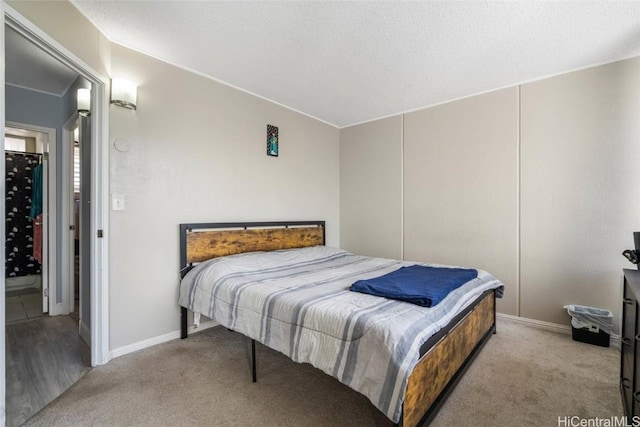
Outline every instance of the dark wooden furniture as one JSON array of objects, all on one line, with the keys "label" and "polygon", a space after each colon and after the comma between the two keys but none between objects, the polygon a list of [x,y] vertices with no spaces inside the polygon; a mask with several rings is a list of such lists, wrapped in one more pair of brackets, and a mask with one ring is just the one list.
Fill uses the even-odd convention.
[{"label": "dark wooden furniture", "polygon": [[[421,348],[420,357],[408,380],[400,426],[414,426],[428,424],[437,412],[478,353],[496,329],[496,291],[486,291],[472,304],[460,313],[446,326],[428,340]],[[263,251],[321,245],[325,244],[325,221],[290,222],[210,223],[180,224],[180,268],[182,278],[195,263],[216,257],[254,251]],[[181,306],[181,337],[187,338],[187,308]],[[253,376],[255,382],[255,361]]]},{"label": "dark wooden furniture", "polygon": [[621,355],[620,386],[625,414],[628,420],[632,420],[634,416],[640,416],[640,319],[638,315],[640,300],[640,270],[624,269],[623,311],[621,345]]}]

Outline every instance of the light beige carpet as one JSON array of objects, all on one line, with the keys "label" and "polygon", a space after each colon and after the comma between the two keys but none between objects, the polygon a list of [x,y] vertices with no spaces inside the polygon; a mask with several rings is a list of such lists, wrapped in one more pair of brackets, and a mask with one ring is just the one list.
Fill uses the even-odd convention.
[{"label": "light beige carpet", "polygon": [[[164,426],[390,426],[390,422],[362,396],[308,365],[296,364],[284,356],[258,345],[258,383],[252,383],[249,363],[250,347],[247,339],[220,326],[194,335],[185,340],[177,340],[115,359],[106,365],[94,369],[62,396],[28,422],[29,426],[128,426],[133,425]],[[623,415],[618,387],[619,352],[611,348],[603,348],[572,341],[570,336],[537,329],[511,321],[499,320],[498,333],[491,338],[433,421],[433,426],[558,426],[558,416],[598,417],[605,418]]]}]

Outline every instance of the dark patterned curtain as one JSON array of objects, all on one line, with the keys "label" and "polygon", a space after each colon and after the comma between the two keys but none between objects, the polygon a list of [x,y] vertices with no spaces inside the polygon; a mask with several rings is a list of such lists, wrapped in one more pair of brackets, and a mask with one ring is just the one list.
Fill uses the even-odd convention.
[{"label": "dark patterned curtain", "polygon": [[30,218],[31,206],[33,171],[39,163],[39,154],[6,152],[6,240],[5,244],[6,250],[6,264],[5,277],[11,277],[40,274],[40,264],[33,258],[33,222]]}]

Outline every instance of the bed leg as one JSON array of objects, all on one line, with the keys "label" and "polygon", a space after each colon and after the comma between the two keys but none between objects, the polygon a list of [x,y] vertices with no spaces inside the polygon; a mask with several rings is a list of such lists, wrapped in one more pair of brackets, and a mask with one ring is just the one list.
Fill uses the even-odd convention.
[{"label": "bed leg", "polygon": [[193,322],[194,328],[195,328],[199,327],[200,321],[200,313],[194,313],[193,316]]},{"label": "bed leg", "polygon": [[251,341],[252,361],[252,381],[253,383],[257,382],[256,363],[255,342],[254,338]]},{"label": "bed leg", "polygon": [[181,324],[181,339],[183,339],[187,338],[188,334],[187,323],[187,309],[183,307],[181,307],[180,316],[181,316],[180,320]]}]

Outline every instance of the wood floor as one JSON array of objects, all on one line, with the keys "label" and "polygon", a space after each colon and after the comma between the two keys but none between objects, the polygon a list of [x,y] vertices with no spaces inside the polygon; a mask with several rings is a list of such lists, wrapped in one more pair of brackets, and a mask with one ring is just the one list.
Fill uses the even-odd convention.
[{"label": "wood floor", "polygon": [[20,425],[55,399],[90,370],[90,350],[80,338],[78,332],[78,323],[68,316],[54,316],[7,324],[6,329],[6,401],[7,415],[6,426],[11,427]]}]

